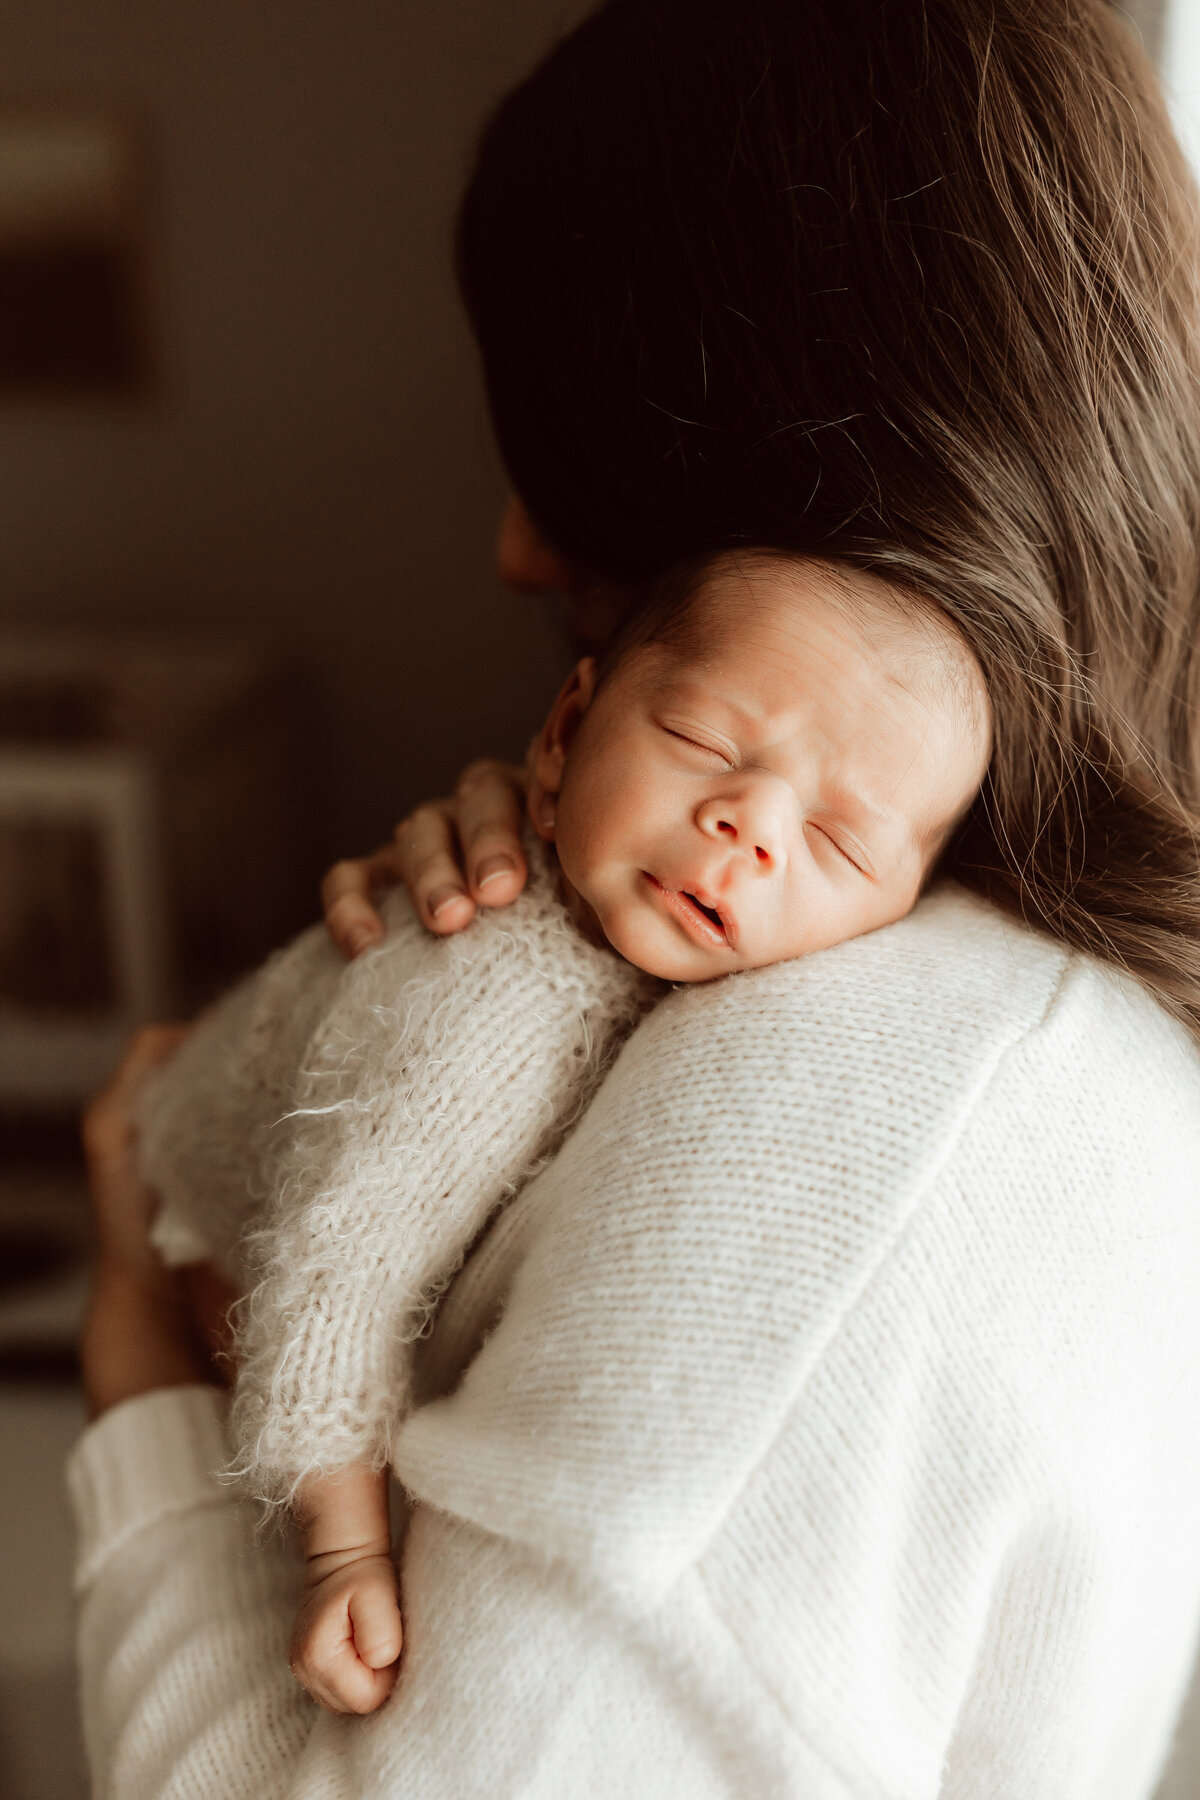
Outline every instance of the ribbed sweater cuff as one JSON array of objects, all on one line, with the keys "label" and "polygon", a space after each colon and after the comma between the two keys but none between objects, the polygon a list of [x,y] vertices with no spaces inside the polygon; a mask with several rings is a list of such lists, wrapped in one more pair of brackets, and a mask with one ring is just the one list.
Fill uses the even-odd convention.
[{"label": "ribbed sweater cuff", "polygon": [[66,1477],[78,1529],[75,1581],[78,1593],[94,1579],[106,1561],[130,1539],[167,1517],[199,1506],[232,1502],[235,1497],[228,1485],[217,1480],[216,1472],[228,1460],[225,1395],[215,1388],[197,1385],[159,1389],[120,1403],[87,1428],[67,1460]]}]

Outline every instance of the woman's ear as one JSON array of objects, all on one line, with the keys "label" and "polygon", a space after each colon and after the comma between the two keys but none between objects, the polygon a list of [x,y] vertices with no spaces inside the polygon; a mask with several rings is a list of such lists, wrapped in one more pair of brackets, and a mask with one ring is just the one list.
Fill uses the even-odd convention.
[{"label": "woman's ear", "polygon": [[496,545],[496,568],[502,583],[517,591],[527,593],[554,591],[569,593],[577,585],[578,576],[573,566],[549,544],[515,493],[510,496],[500,523]]},{"label": "woman's ear", "polygon": [[544,841],[553,841],[556,804],[561,788],[568,752],[583,717],[591,703],[595,691],[596,659],[587,656],[578,663],[560,690],[534,746],[529,768],[528,808],[535,828]]}]

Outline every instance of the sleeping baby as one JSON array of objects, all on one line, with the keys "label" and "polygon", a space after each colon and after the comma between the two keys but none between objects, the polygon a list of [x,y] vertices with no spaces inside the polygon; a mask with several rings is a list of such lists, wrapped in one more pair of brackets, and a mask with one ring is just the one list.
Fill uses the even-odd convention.
[{"label": "sleeping baby", "polygon": [[392,1438],[412,1399],[412,1345],[481,1228],[560,1146],[628,1034],[670,983],[706,982],[823,950],[908,914],[980,785],[990,753],[990,712],[980,668],[937,608],[864,572],[773,551],[724,552],[673,570],[621,630],[601,659],[580,661],[554,702],[534,750],[528,888],[509,908],[483,911],[456,937],[429,936],[398,893],[385,901],[386,941],[348,966],[314,926],[206,1013],[146,1093],[141,1116],[141,1172],[160,1197],[155,1240],[169,1264],[212,1262],[246,1297],[236,1309],[233,1470],[249,1494],[293,1512],[306,1542],[306,1587],[292,1642],[292,1667],[313,1696],[335,1711],[369,1712],[383,1700],[402,1643],[399,1595],[388,1535],[387,1474]]}]

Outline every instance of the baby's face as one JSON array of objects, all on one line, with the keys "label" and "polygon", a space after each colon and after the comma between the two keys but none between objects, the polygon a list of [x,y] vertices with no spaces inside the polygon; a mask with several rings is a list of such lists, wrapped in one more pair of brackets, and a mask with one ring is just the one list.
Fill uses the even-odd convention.
[{"label": "baby's face", "polygon": [[576,912],[632,964],[670,981],[696,982],[797,957],[896,921],[910,910],[946,829],[976,793],[990,754],[990,715],[979,667],[949,626],[928,608],[904,612],[884,584],[867,575],[759,555],[722,559],[691,609],[681,644],[650,644],[628,654],[597,689],[591,663],[581,663],[545,727],[539,773],[557,797],[551,834]]}]

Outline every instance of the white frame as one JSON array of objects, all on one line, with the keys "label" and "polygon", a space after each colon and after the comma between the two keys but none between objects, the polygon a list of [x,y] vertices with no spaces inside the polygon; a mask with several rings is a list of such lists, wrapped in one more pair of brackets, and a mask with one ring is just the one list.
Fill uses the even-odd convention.
[{"label": "white frame", "polygon": [[40,1018],[34,1010],[0,1005],[0,1100],[39,1104],[75,1104],[98,1087],[112,1069],[125,1037],[139,1023],[171,1016],[169,960],[153,778],[144,761],[119,749],[47,750],[0,746],[0,818],[21,821],[85,823],[97,831],[117,999],[110,1013]]}]

